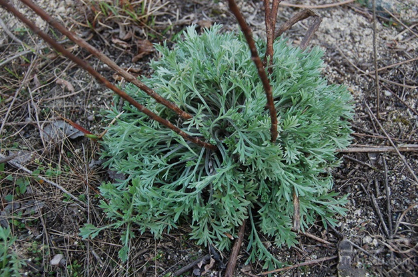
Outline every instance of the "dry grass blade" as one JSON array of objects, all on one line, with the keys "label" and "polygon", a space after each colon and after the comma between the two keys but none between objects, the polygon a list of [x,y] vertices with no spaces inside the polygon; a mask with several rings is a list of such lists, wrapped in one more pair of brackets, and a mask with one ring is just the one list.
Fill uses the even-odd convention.
[{"label": "dry grass blade", "polygon": [[226,270],[224,277],[233,277],[234,272],[236,265],[237,260],[240,249],[244,236],[246,223],[245,219],[240,227],[238,234],[238,238],[235,243],[231,252],[230,258]]},{"label": "dry grass blade", "polygon": [[282,35],[285,31],[289,30],[292,26],[298,22],[307,18],[311,16],[316,16],[318,15],[314,12],[306,9],[307,10],[303,10],[297,13],[293,16],[287,21],[283,24],[282,24],[278,30],[275,35],[275,39],[276,38]]},{"label": "dry grass blade", "polygon": [[408,212],[412,210],[413,209],[418,206],[418,203],[414,203],[407,208],[407,209],[402,212],[401,216],[397,219],[394,230],[394,234],[392,235],[396,235],[396,234],[399,229],[399,225],[401,224],[402,220]]}]

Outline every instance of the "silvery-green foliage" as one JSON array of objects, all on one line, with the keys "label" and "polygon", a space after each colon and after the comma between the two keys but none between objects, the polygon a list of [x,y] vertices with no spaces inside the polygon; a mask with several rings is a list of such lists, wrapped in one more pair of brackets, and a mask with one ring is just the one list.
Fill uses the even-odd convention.
[{"label": "silvery-green foliage", "polygon": [[[351,97],[344,86],[330,85],[321,77],[322,53],[318,47],[306,52],[291,46],[284,40],[280,39],[274,43],[273,72],[270,77],[279,123],[279,137],[275,143],[270,142],[270,119],[264,91],[244,38],[233,33],[219,33],[220,26],[215,26],[199,36],[192,26],[184,33],[185,39],[171,49],[166,46],[156,46],[162,58],[152,62],[153,76],[142,81],[162,96],[194,116],[191,120],[180,120],[177,115],[132,85],[126,86],[126,91],[138,101],[190,134],[217,146],[219,151],[210,151],[187,141],[172,131],[150,119],[128,104],[124,104],[124,112],[109,130],[103,141],[103,158],[108,159],[105,165],[130,177],[116,184],[103,184],[100,189],[107,202],[102,201],[102,206],[113,223],[100,229],[90,225],[82,229],[83,236],[96,235],[103,228],[127,225],[129,229],[123,234],[124,246],[122,256],[126,259],[128,240],[134,236],[132,230],[150,231],[157,237],[181,224],[189,224],[191,228],[190,237],[200,244],[214,244],[219,250],[230,249],[231,241],[226,234],[237,234],[238,228],[246,218],[250,224],[249,250],[251,261],[262,259],[269,266],[276,262],[264,247],[261,239],[272,239],[277,246],[296,244],[295,233],[291,231],[293,213],[293,193],[297,194],[300,201],[301,229],[306,229],[317,219],[333,224],[332,216],[344,213],[345,196],[337,200],[336,195],[329,192],[333,184],[330,169],[338,164],[334,150],[348,146],[350,130],[348,121],[352,115]],[[257,40],[260,57],[265,52],[265,43]],[[115,108],[107,116],[112,119],[120,112]]]}]

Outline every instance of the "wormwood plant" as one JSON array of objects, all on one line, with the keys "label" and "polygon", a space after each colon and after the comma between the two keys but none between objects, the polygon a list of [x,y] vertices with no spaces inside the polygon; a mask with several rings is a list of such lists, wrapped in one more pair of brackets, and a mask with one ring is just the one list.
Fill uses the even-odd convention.
[{"label": "wormwood plant", "polygon": [[[133,86],[125,88],[130,95],[189,134],[217,146],[218,150],[210,150],[186,141],[177,134],[149,118],[127,103],[116,124],[110,127],[103,141],[103,158],[107,158],[106,166],[125,174],[128,178],[115,184],[105,183],[99,188],[105,200],[100,204],[112,221],[110,225],[99,227],[86,224],[81,233],[84,237],[95,236],[103,229],[127,226],[121,238],[124,245],[119,256],[126,261],[129,250],[129,240],[135,236],[133,230],[149,231],[158,237],[182,224],[189,224],[191,228],[190,237],[203,245],[213,244],[220,250],[229,249],[232,243],[227,234],[235,235],[243,220],[248,219],[250,228],[248,248],[250,255],[248,261],[264,260],[266,267],[277,262],[261,242],[268,237],[278,246],[296,244],[295,233],[291,230],[294,211],[293,196],[299,197],[301,231],[319,219],[325,224],[334,224],[333,215],[344,213],[345,196],[337,200],[335,193],[329,192],[332,187],[331,169],[339,164],[334,151],[348,146],[350,130],[348,121],[352,115],[349,92],[342,86],[330,85],[321,77],[322,53],[319,48],[306,51],[290,46],[282,38],[274,43],[273,69],[270,77],[279,123],[279,136],[274,143],[270,142],[270,120],[264,91],[244,38],[233,33],[220,33],[220,26],[216,25],[199,36],[192,25],[184,34],[185,38],[171,50],[166,46],[156,46],[162,58],[152,62],[153,76],[142,81],[162,96],[194,116],[189,120],[182,120],[170,110]],[[108,114],[109,119],[115,118],[120,112],[115,106]],[[262,55],[265,51],[265,42],[258,40],[256,45]]]}]

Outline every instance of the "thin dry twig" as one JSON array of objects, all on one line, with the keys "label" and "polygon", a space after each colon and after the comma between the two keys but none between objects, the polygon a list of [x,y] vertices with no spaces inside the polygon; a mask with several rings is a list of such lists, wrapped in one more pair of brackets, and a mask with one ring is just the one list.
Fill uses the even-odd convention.
[{"label": "thin dry twig", "polygon": [[238,239],[236,240],[230,255],[230,257],[226,271],[224,277],[232,277],[234,276],[234,272],[236,265],[238,256],[240,249],[244,237],[246,222],[245,219],[240,227],[238,234]]},{"label": "thin dry twig", "polygon": [[273,1],[270,7],[270,5],[269,0],[264,0],[265,16],[266,33],[267,39],[267,45],[265,57],[265,62],[269,61],[268,68],[269,74],[272,74],[273,69],[272,67],[273,61],[272,57],[274,52],[273,48],[274,36],[275,28],[277,20],[277,15],[279,4],[282,0],[273,0]]},{"label": "thin dry twig", "polygon": [[[374,208],[374,209],[378,215],[378,217],[381,222],[381,224],[383,228],[383,230],[387,237],[389,238],[390,234],[389,231],[385,222],[382,214],[378,203],[376,197],[372,194],[374,193],[371,193],[369,194],[371,199],[372,205]],[[367,193],[368,193],[368,190],[364,191]]]},{"label": "thin dry twig", "polygon": [[337,150],[337,152],[342,153],[378,153],[393,152],[397,152],[397,150],[400,152],[414,152],[418,151],[418,145],[414,144],[404,144],[406,145],[401,145],[396,147],[394,146],[370,146],[354,147],[343,149]]},{"label": "thin dry twig", "polygon": [[331,245],[332,243],[326,240],[320,238],[310,233],[306,232],[302,232],[301,234],[303,234],[305,236],[315,240],[322,243],[327,245]]},{"label": "thin dry twig", "polygon": [[28,19],[6,0],[0,0],[0,5],[1,5],[29,27],[32,31],[38,35],[54,48],[79,66],[87,71],[98,80],[116,93],[150,118],[158,122],[172,130],[181,136],[186,140],[190,141],[202,147],[213,150],[218,149],[215,145],[202,141],[196,137],[192,137],[170,122],[154,113],[141,104],[136,101],[126,93],[111,83],[94,69],[90,64],[74,55],[44,33],[32,22]]},{"label": "thin dry twig", "polygon": [[337,256],[333,256],[329,257],[326,257],[318,259],[305,262],[290,266],[265,272],[260,273],[257,275],[266,275],[284,271],[300,267],[305,266],[307,266],[320,263],[325,261],[337,259],[339,257]]},{"label": "thin dry twig", "polygon": [[[40,176],[35,176],[38,178],[51,185],[52,185],[60,190],[66,194],[83,207],[87,206],[86,205],[85,203],[81,201],[76,197],[64,188],[58,184],[47,179],[42,176],[38,175]],[[12,160],[9,160],[8,163],[9,164],[21,170],[22,170],[31,175],[33,175],[33,172],[20,164]],[[3,161],[3,159],[7,159],[7,157],[1,154],[0,153],[0,157]]]},{"label": "thin dry twig", "polygon": [[311,16],[316,16],[316,14],[311,10],[306,9],[299,12],[294,15],[288,20],[283,24],[280,27],[277,31],[275,35],[275,39],[280,36],[286,31],[290,29],[292,26],[298,22],[303,20]]},{"label": "thin dry twig", "polygon": [[172,110],[180,116],[185,119],[191,119],[193,116],[182,110],[175,104],[162,97],[153,90],[140,81],[128,72],[120,67],[113,61],[94,47],[70,31],[49,15],[46,12],[29,0],[20,0],[29,7],[43,19],[81,47],[87,50],[98,58],[103,62],[116,71],[121,75],[128,81],[132,83],[142,90],[157,101],[159,103],[167,107]]},{"label": "thin dry twig", "polygon": [[190,270],[195,266],[202,261],[209,261],[211,257],[211,256],[209,253],[201,258],[196,260],[182,268],[173,273],[173,276],[177,276],[181,275]]},{"label": "thin dry twig", "polygon": [[366,166],[374,170],[377,170],[377,168],[367,163],[361,161],[352,157],[345,155],[343,155],[343,158],[349,159],[360,164],[364,166]]},{"label": "thin dry twig", "polygon": [[344,5],[349,4],[356,1],[357,0],[347,0],[345,1],[336,3],[319,5],[301,5],[285,2],[281,2],[282,6],[299,8],[312,9],[321,9],[335,7]]},{"label": "thin dry twig", "polygon": [[368,106],[366,102],[365,105],[367,108],[369,113],[377,124],[378,124],[380,128],[385,135],[388,139],[390,143],[393,147],[395,150],[395,151],[401,159],[413,177],[416,182],[418,183],[418,179],[414,172],[406,160],[404,156],[403,157],[398,149],[398,148],[394,143],[381,124],[374,114],[372,112],[369,106]]},{"label": "thin dry twig", "polygon": [[315,14],[313,17],[314,17],[313,21],[311,25],[305,35],[301,42],[300,46],[302,49],[306,49],[306,48],[313,37],[314,34],[318,29],[322,21],[322,18],[319,16]]},{"label": "thin dry twig", "polygon": [[267,107],[268,107],[271,119],[271,130],[270,128],[271,136],[271,142],[275,142],[278,136],[277,125],[278,123],[276,110],[274,105],[274,101],[272,93],[272,89],[269,81],[264,67],[260,58],[253,38],[251,29],[250,28],[243,17],[237,5],[234,0],[228,0],[229,6],[230,11],[234,14],[244,34],[251,52],[251,57],[257,68],[259,76],[261,80],[266,94],[267,102]]},{"label": "thin dry twig", "polygon": [[373,55],[375,71],[375,76],[376,96],[376,108],[377,118],[380,119],[380,89],[379,78],[377,60],[377,41],[376,43],[377,38],[377,34],[376,21],[377,21],[376,14],[376,0],[373,0],[373,26],[372,24],[373,30]]},{"label": "thin dry twig", "polygon": [[391,199],[391,191],[389,186],[388,177],[388,171],[387,167],[386,158],[384,157],[382,157],[384,166],[384,171],[385,181],[384,179],[386,198],[387,218],[388,219],[389,239],[392,239],[393,237],[393,227],[392,218]]},{"label": "thin dry twig", "polygon": [[418,206],[418,203],[413,203],[415,204],[410,205],[406,210],[402,212],[401,216],[397,219],[394,230],[394,235],[393,233],[394,237],[399,229],[399,226],[402,220],[408,212],[417,206]]}]

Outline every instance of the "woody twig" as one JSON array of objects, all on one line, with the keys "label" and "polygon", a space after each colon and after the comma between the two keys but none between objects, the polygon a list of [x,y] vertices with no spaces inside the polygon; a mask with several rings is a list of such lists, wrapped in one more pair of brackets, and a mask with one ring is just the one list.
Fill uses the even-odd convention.
[{"label": "woody twig", "polygon": [[307,32],[300,45],[301,48],[304,49],[306,48],[316,30],[318,29],[321,22],[322,22],[322,18],[317,15],[314,11],[307,9],[301,11],[296,14],[281,26],[280,27],[277,32],[276,31],[275,38],[276,38],[282,35],[285,31],[289,29],[295,24],[300,21],[312,16],[313,18],[314,16],[314,22],[309,28]]}]

